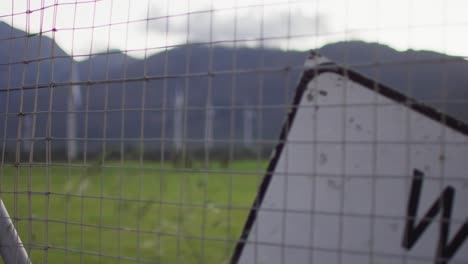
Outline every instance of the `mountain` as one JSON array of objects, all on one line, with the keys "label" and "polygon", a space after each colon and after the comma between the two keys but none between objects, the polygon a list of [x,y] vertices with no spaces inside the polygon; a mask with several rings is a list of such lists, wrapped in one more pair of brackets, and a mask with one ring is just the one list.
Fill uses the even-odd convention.
[{"label": "mountain", "polygon": [[[54,150],[64,150],[66,141],[67,97],[69,93],[72,68],[76,65],[82,83],[80,90],[83,103],[77,110],[79,149],[87,148],[87,153],[100,153],[104,140],[109,148],[134,148],[143,142],[146,150],[157,151],[164,140],[166,149],[172,148],[173,122],[176,110],[174,104],[176,93],[184,94],[185,124],[183,133],[190,148],[197,149],[203,147],[205,122],[205,107],[211,104],[215,111],[213,123],[215,146],[220,147],[232,145],[237,149],[242,149],[244,109],[251,109],[255,116],[253,136],[268,152],[275,143],[299,78],[307,52],[268,49],[213,47],[195,44],[172,49],[151,56],[144,60],[137,60],[117,51],[93,56],[84,62],[75,62],[50,39],[40,35],[26,37],[25,33],[0,22],[0,95],[0,136],[7,138],[6,147],[14,153],[18,131],[18,114],[22,100],[22,112],[29,116],[37,108],[36,151],[43,151],[49,123],[51,128],[51,143]],[[329,44],[318,51],[332,60],[388,85],[408,95],[447,112],[464,121],[468,121],[468,109],[466,101],[468,97],[468,61],[429,51],[397,51],[384,45],[354,41]],[[444,98],[449,104],[444,105],[440,98]],[[50,83],[56,84],[52,89]]]},{"label": "mountain", "polygon": [[[18,124],[19,116],[26,116],[26,119],[32,116],[32,112],[36,112],[36,137],[43,138],[36,141],[37,149],[44,149],[46,130],[56,131],[65,131],[64,119],[66,115],[58,112],[51,115],[50,129],[47,129],[49,106],[52,106],[52,110],[66,108],[67,87],[62,86],[51,89],[52,83],[64,83],[70,81],[73,59],[57,46],[53,40],[40,34],[29,34],[25,32],[11,27],[5,23],[0,22],[0,137],[6,145],[7,153],[15,153],[16,141],[19,128]],[[59,132],[60,136],[65,133]]]},{"label": "mountain", "polygon": [[[291,101],[291,97],[300,74],[299,70],[284,70],[286,64],[299,66],[303,64],[305,56],[303,52],[284,52],[276,50],[265,50],[263,54],[259,50],[243,48],[237,50],[221,47],[214,48],[211,55],[212,65],[210,70],[210,49],[205,46],[194,46],[175,49],[149,57],[146,61],[129,59],[118,68],[93,72],[92,76],[87,76],[91,82],[99,82],[89,90],[90,94],[89,109],[96,118],[90,120],[90,134],[97,137],[120,138],[122,125],[125,138],[139,139],[141,132],[141,107],[145,105],[144,137],[154,139],[152,143],[148,141],[149,146],[157,147],[160,143],[159,139],[164,136],[170,142],[173,133],[174,101],[176,92],[185,93],[186,133],[191,146],[203,146],[204,134],[205,109],[211,96],[211,105],[215,108],[214,127],[214,135],[219,144],[227,146],[233,134],[235,140],[242,140],[243,108],[260,108],[264,124],[260,131],[262,139],[276,140],[282,119],[286,112],[285,106]],[[103,130],[104,108],[106,104],[109,111],[106,117],[110,125],[104,135]],[[92,60],[81,63],[80,72],[88,72],[89,65],[98,65]],[[236,64],[233,69],[233,57],[236,53]],[[262,55],[265,67],[259,64]],[[112,81],[125,79],[129,82]],[[144,75],[151,77],[145,81]],[[121,109],[126,109],[123,115]]]},{"label": "mountain", "polygon": [[438,53],[429,51],[417,51],[411,50],[400,52],[383,45],[355,41],[351,42],[330,44],[321,48],[320,52],[332,60],[343,65],[352,65],[351,68],[418,100],[433,106],[461,120],[468,122],[468,106],[466,100],[468,96],[468,78],[465,74],[468,70],[468,61]]}]

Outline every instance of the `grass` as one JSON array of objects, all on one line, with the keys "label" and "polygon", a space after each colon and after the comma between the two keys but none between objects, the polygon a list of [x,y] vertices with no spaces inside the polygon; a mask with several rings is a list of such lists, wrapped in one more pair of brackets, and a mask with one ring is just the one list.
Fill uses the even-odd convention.
[{"label": "grass", "polygon": [[227,169],[214,165],[210,168],[177,169],[167,164],[128,162],[123,163],[110,162],[103,165],[85,166],[77,164],[53,164],[48,166],[24,167],[5,166],[0,171],[0,194],[34,263],[227,263],[241,231],[258,186],[266,166],[266,162],[244,161],[236,161]]}]

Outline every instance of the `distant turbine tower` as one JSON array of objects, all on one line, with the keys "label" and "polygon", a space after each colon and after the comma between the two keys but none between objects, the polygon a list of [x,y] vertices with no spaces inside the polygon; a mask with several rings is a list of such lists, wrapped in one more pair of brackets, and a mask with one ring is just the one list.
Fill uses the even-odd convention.
[{"label": "distant turbine tower", "polygon": [[245,108],[243,112],[243,139],[244,147],[247,148],[252,148],[253,140],[253,123],[255,116],[255,112],[251,109]]},{"label": "distant turbine tower", "polygon": [[208,150],[212,148],[213,146],[213,125],[215,114],[215,112],[210,101],[208,101],[206,106],[205,113],[205,146]]},{"label": "distant turbine tower", "polygon": [[[70,88],[68,96],[67,109],[68,114],[67,115],[67,154],[69,160],[75,160],[77,156],[77,144],[76,140],[77,134],[77,121],[76,112],[79,106],[80,107],[82,102],[80,85],[72,84]],[[71,82],[75,83],[79,81],[79,77],[78,70],[75,64],[72,65],[72,71]]]},{"label": "distant turbine tower", "polygon": [[32,142],[31,138],[33,137],[32,132],[32,116],[30,115],[24,115],[22,118],[22,140],[23,138],[22,147],[22,151],[26,153],[27,153],[30,151],[31,147],[31,142]]},{"label": "distant turbine tower", "polygon": [[174,115],[173,126],[174,124],[173,131],[173,138],[174,148],[176,152],[180,152],[182,149],[182,144],[183,122],[183,114],[184,98],[184,94],[180,92],[177,89],[174,102]]}]

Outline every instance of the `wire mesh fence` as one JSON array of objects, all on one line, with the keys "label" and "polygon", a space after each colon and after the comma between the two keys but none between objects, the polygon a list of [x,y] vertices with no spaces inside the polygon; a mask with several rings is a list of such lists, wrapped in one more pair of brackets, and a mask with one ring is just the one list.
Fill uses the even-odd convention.
[{"label": "wire mesh fence", "polygon": [[[377,0],[289,1],[234,1],[24,0],[0,3],[0,197],[6,208],[1,210],[0,250],[5,263],[28,263],[20,258],[22,247],[32,263],[464,263],[467,257],[468,211],[463,205],[468,196],[465,158],[468,153],[468,83],[466,3],[453,1],[381,1]],[[5,240],[13,233],[13,241]]]}]

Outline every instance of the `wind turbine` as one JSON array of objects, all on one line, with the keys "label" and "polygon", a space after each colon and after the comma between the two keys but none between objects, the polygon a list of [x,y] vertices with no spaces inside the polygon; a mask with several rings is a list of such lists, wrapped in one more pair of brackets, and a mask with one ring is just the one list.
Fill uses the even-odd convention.
[{"label": "wind turbine", "polygon": [[69,91],[68,95],[67,108],[67,156],[70,161],[75,160],[78,152],[76,139],[77,135],[77,117],[76,112],[81,105],[82,104],[81,89],[80,85],[76,84],[79,80],[79,75],[78,70],[75,63],[72,66],[72,73],[71,80],[72,84]]},{"label": "wind turbine", "polygon": [[174,110],[173,131],[173,140],[174,148],[176,153],[180,153],[182,149],[183,117],[184,95],[183,93],[178,90],[176,90],[176,92],[174,100]]},{"label": "wind turbine", "polygon": [[248,149],[252,148],[253,144],[253,123],[255,116],[255,114],[253,110],[246,106],[243,111],[243,141],[244,147]]},{"label": "wind turbine", "polygon": [[215,110],[213,109],[211,101],[209,100],[206,105],[205,114],[205,147],[207,151],[211,149],[213,146],[213,125],[215,114]]},{"label": "wind turbine", "polygon": [[30,115],[24,115],[22,118],[22,123],[23,121],[22,128],[22,140],[23,138],[22,147],[22,151],[25,153],[29,153],[31,148],[32,136],[33,138],[32,131],[32,116]]}]

